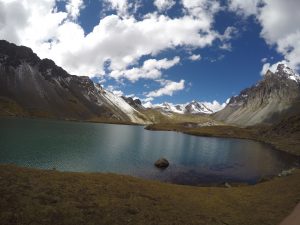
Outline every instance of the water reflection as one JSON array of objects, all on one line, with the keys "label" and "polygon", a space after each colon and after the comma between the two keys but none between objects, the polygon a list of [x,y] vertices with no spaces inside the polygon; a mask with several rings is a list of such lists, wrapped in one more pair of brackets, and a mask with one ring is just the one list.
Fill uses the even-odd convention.
[{"label": "water reflection", "polygon": [[[272,150],[269,146],[256,142],[245,140],[198,137],[186,135],[175,132],[154,132],[145,130],[138,126],[125,126],[102,124],[66,122],[45,120],[15,119],[0,119],[0,163],[14,163],[19,165],[50,169],[54,167],[62,171],[109,172],[122,173],[141,177],[185,184],[196,184],[210,182],[234,181],[253,182],[261,177],[277,174],[283,169],[294,166],[297,162],[296,158],[287,154]],[[166,157],[171,163],[170,167],[163,171],[156,169],[153,165],[154,161],[161,157]]]}]

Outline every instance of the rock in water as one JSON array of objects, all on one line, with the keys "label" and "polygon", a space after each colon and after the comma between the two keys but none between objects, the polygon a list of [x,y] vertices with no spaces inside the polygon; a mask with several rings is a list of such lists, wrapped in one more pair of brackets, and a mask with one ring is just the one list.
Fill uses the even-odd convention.
[{"label": "rock in water", "polygon": [[167,159],[163,158],[160,159],[155,162],[155,166],[159,168],[167,168],[169,165],[169,163]]}]

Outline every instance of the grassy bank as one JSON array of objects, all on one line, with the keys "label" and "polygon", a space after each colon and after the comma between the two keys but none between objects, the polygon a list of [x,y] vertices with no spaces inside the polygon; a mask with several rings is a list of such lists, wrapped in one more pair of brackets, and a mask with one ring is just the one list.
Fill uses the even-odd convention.
[{"label": "grassy bank", "polygon": [[97,224],[141,224],[145,225],[150,224],[185,224],[222,225],[226,224],[235,225],[276,225],[285,217],[286,217],[300,200],[300,170],[287,177],[279,178],[253,186],[227,188],[205,187],[195,187],[174,185],[152,181],[147,181],[126,176],[110,174],[96,174],[70,173],[20,168],[14,166],[0,165],[0,225],[13,224],[41,224],[45,225],[52,224],[58,225]]},{"label": "grassy bank", "polygon": [[244,128],[226,125],[218,126],[214,126],[198,127],[197,124],[182,123],[172,124],[156,124],[148,125],[145,129],[151,130],[155,130],[174,131],[181,132],[192,135],[200,136],[213,137],[234,138],[249,139],[259,141],[270,144],[279,150],[291,153],[292,154],[300,156],[300,117],[296,117],[290,118],[272,126],[263,125]]}]

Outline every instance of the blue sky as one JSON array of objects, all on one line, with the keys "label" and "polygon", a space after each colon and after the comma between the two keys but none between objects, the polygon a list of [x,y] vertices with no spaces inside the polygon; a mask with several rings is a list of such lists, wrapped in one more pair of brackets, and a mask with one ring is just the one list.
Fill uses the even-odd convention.
[{"label": "blue sky", "polygon": [[[41,0],[34,3],[28,0],[0,0],[3,25],[0,29],[0,38],[31,47],[42,58],[49,57],[72,74],[89,76],[114,93],[138,97],[145,102],[158,103],[164,102],[183,103],[194,100],[211,102],[215,100],[223,104],[230,96],[238,94],[241,90],[254,84],[262,78],[262,70],[274,69],[279,62],[288,63],[294,70],[299,70],[300,54],[300,15],[299,11],[300,5],[299,0],[175,0],[142,0],[138,1],[126,0],[59,0]],[[19,15],[18,20],[12,20],[13,11]]]}]

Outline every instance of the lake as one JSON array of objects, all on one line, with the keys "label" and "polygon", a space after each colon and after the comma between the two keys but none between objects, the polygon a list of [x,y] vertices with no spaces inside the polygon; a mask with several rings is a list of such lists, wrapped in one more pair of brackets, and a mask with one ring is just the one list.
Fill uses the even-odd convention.
[{"label": "lake", "polygon": [[[284,170],[298,165],[299,159],[286,153],[275,150],[268,145],[248,140],[204,137],[191,136],[176,132],[156,131],[149,131],[140,126],[117,125],[34,119],[6,118],[0,118],[0,163],[45,169],[55,168],[60,171],[93,172],[110,172],[180,184],[189,184],[194,185],[206,183],[241,182],[254,183],[262,177],[275,175]],[[154,162],[161,157],[169,159],[170,165],[166,170],[161,170],[154,167]]]}]

